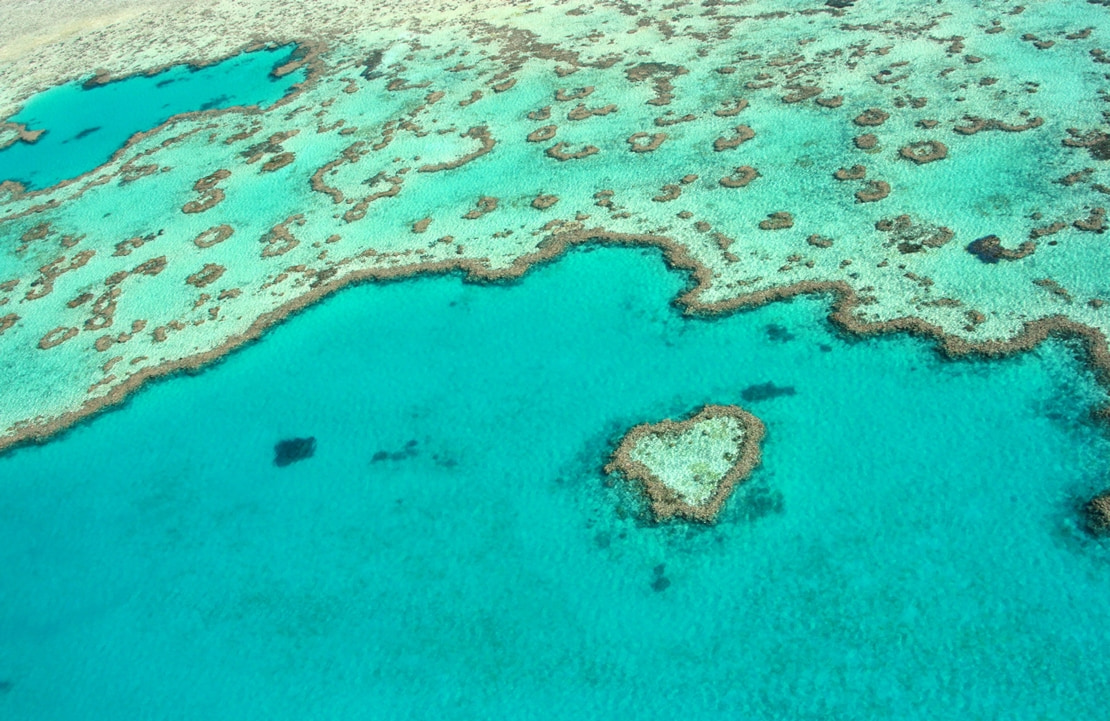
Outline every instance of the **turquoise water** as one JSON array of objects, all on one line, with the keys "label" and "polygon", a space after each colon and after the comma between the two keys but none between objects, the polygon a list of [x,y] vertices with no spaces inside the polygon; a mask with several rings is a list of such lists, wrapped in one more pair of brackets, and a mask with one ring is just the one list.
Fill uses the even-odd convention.
[{"label": "turquoise water", "polygon": [[[1104,487],[1110,441],[1084,419],[1102,394],[1063,342],[990,364],[943,361],[925,341],[905,337],[842,339],[824,322],[825,299],[801,299],[711,321],[686,319],[667,304],[683,287],[654,251],[602,249],[573,253],[511,285],[482,287],[448,277],[357,287],[318,304],[203,373],[162,381],[45,446],[22,448],[0,457],[0,716],[15,719],[222,718],[504,718],[775,719],[1098,718],[1105,713],[1104,683],[1110,675],[1110,548],[1087,539],[1076,525],[1077,503]],[[615,441],[632,424],[688,412],[704,402],[741,403],[768,424],[763,465],[729,502],[717,527],[647,526],[635,495],[606,485],[599,471]],[[271,464],[276,441],[308,434],[317,437],[316,456],[284,468]],[[769,381],[795,394],[745,402],[744,389]],[[670,587],[652,590],[659,566]]]},{"label": "turquoise water", "polygon": [[47,131],[34,143],[17,142],[0,152],[0,180],[17,180],[32,190],[42,189],[92,170],[105,162],[135,133],[152,129],[174,115],[187,112],[250,105],[267,106],[283,97],[294,83],[304,80],[304,70],[299,70],[276,80],[269,75],[271,69],[289,60],[293,49],[283,47],[237,55],[217,64],[201,68],[179,65],[152,76],[135,76],[88,89],[75,81],[38,94],[9,121],[25,124],[29,129]]}]

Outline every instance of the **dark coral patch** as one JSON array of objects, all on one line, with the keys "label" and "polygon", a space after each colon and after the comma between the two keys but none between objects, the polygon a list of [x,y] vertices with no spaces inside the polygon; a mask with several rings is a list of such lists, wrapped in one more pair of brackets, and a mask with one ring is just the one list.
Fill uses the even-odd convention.
[{"label": "dark coral patch", "polygon": [[1110,490],[1094,498],[1087,503],[1084,510],[1089,531],[1096,535],[1105,535],[1110,534]]},{"label": "dark coral patch", "polygon": [[296,462],[312,457],[316,448],[316,440],[313,436],[305,438],[295,438],[282,440],[274,446],[274,466],[284,467]]},{"label": "dark coral patch", "polygon": [[792,386],[778,386],[771,382],[753,385],[744,389],[741,393],[741,399],[749,402],[767,400],[785,396],[792,396],[796,394],[796,389]]},{"label": "dark coral patch", "polygon": [[993,264],[1001,260],[1015,260],[1026,257],[1034,252],[1035,246],[1032,242],[1026,241],[1020,244],[1016,250],[1007,249],[1002,246],[999,237],[995,235],[988,235],[975,240],[967,246],[967,251],[975,256],[984,263]]}]

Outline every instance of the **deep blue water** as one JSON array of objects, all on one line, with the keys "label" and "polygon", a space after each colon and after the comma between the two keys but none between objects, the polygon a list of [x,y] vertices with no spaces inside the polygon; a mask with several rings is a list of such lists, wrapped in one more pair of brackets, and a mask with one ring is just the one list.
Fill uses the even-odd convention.
[{"label": "deep blue water", "polygon": [[135,133],[152,129],[174,115],[181,113],[245,105],[268,106],[285,95],[293,84],[304,79],[304,70],[299,70],[276,80],[269,75],[272,68],[287,61],[294,51],[287,47],[240,54],[208,67],[175,66],[153,76],[140,75],[86,89],[77,81],[36,94],[10,121],[26,124],[31,130],[47,130],[35,143],[17,142],[0,152],[0,180],[17,180],[33,191],[45,188],[92,170],[105,162]]},{"label": "deep blue water", "polygon": [[[825,323],[825,299],[801,299],[711,321],[685,319],[667,303],[683,286],[654,250],[581,249],[512,285],[483,287],[448,277],[355,287],[318,304],[201,374],[168,379],[48,444],[0,456],[0,714],[12,719],[210,718],[569,719],[967,719],[1100,718],[1110,671],[1110,550],[1077,530],[1076,504],[1105,485],[1110,443],[1085,417],[1101,393],[1062,342],[997,362],[944,362],[927,342],[903,336],[863,341],[842,340]],[[730,501],[717,527],[645,525],[634,493],[606,485],[599,470],[619,435],[632,424],[688,412],[704,402],[741,403],[767,422],[764,463]],[[316,456],[280,469],[271,462],[279,439],[310,435],[317,438]],[[770,381],[795,394],[744,402],[744,389]],[[651,588],[658,572],[671,582],[661,593]]]}]

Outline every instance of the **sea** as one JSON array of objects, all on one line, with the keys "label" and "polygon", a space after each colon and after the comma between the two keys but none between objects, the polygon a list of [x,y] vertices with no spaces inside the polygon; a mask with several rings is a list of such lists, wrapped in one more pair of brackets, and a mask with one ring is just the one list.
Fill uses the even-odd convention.
[{"label": "sea", "polygon": [[[902,334],[868,339],[847,335],[827,320],[832,297],[814,294],[712,318],[689,317],[673,302],[693,280],[667,266],[659,250],[583,245],[511,282],[474,283],[457,274],[365,283],[326,297],[201,371],[165,377],[41,445],[23,445],[0,454],[0,718],[11,719],[716,719],[1104,719],[1110,666],[1110,543],[1086,533],[1081,506],[1108,485],[1110,438],[1090,412],[1108,400],[1077,346],[1061,338],[1002,359],[947,359],[930,340]],[[281,58],[249,54],[200,71],[182,68],[90,89],[59,87],[26,108],[26,119],[53,129],[38,144],[0,155],[40,188],[96,166],[128,135],[178,111],[279,99],[284,86],[256,78]],[[639,490],[602,471],[621,436],[636,424],[686,416],[708,403],[741,405],[767,424],[761,464],[728,500],[716,524],[653,523]],[[101,92],[122,110],[91,131],[62,110]],[[311,457],[276,465],[275,445],[295,438],[315,439]],[[127,96],[168,92],[148,116],[131,115]],[[241,93],[212,95],[237,72],[257,79]]]}]

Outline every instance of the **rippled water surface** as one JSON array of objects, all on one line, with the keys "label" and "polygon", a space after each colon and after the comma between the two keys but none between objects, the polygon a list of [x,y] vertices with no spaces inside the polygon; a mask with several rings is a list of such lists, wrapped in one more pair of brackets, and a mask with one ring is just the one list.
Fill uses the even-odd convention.
[{"label": "rippled water surface", "polygon": [[[668,304],[684,285],[653,250],[580,250],[507,286],[478,286],[447,277],[356,287],[309,309],[203,373],[165,380],[48,444],[0,455],[0,707],[5,718],[674,718],[1098,718],[1103,712],[1110,624],[1110,551],[1077,530],[1076,505],[1103,487],[1110,445],[1086,414],[1103,395],[1062,342],[998,362],[944,362],[926,342],[902,336],[863,341],[839,338],[825,322],[827,298],[804,298],[710,321],[685,319]],[[617,438],[632,424],[684,414],[706,402],[743,404],[768,424],[762,465],[728,502],[717,527],[648,526],[636,496],[599,472]],[[281,468],[272,463],[275,442],[307,435],[317,439],[315,456]]]}]

